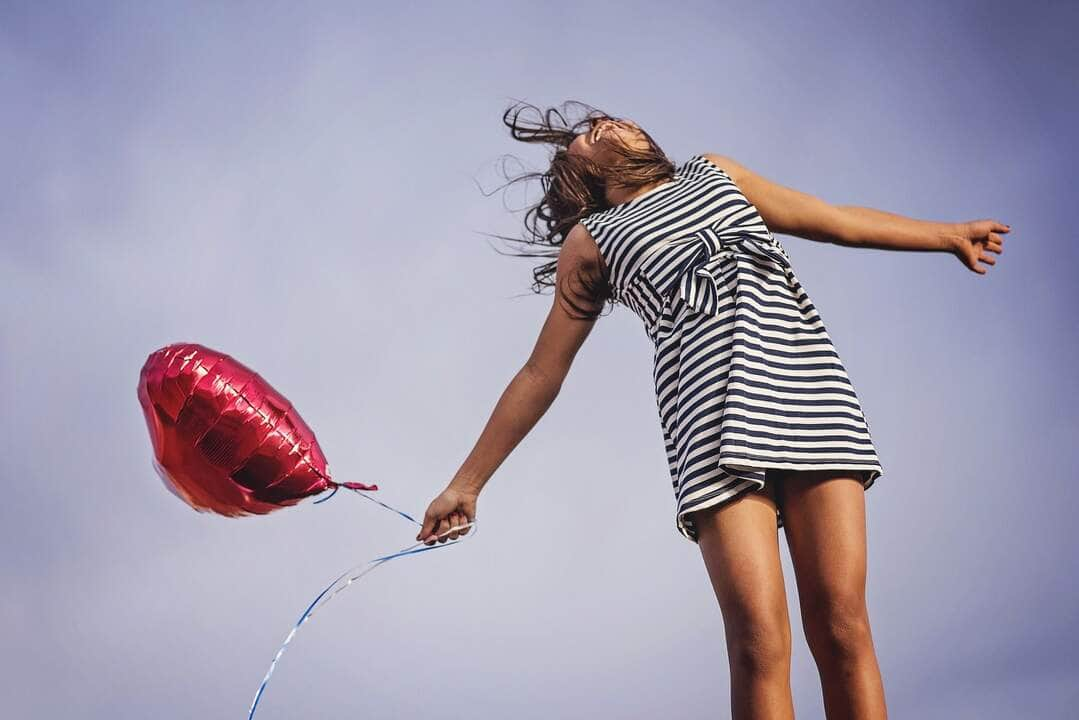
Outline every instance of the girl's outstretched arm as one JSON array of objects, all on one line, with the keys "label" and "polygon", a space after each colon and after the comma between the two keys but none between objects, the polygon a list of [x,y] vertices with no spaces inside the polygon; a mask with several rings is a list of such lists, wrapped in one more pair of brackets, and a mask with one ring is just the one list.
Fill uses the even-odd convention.
[{"label": "girl's outstretched arm", "polygon": [[726,172],[746,197],[757,209],[765,223],[772,231],[818,241],[850,246],[892,250],[919,251],[942,251],[954,254],[972,271],[983,274],[987,271],[978,262],[993,266],[996,261],[988,252],[1001,254],[1004,234],[1010,231],[1010,226],[992,219],[985,219],[961,222],[940,222],[921,220],[866,207],[832,205],[817,197],[772,182],[728,157],[706,153],[707,158]]},{"label": "girl's outstretched arm", "polygon": [[530,356],[503,392],[471,452],[445,489],[430,503],[417,539],[427,543],[442,542],[459,537],[457,531],[444,535],[449,529],[473,520],[479,493],[496,470],[545,413],[559,393],[563,382],[578,351],[594,326],[595,318],[583,319],[570,314],[561,291],[568,288],[577,306],[597,311],[603,307],[603,301],[589,301],[575,291],[576,280],[582,276],[596,279],[600,260],[595,243],[583,225],[578,224],[566,237],[559,254],[555,278],[558,284],[549,313]]}]

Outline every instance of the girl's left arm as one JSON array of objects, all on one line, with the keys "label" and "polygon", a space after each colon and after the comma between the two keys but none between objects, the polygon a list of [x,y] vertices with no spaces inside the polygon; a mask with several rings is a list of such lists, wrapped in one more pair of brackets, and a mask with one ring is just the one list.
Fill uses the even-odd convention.
[{"label": "girl's left arm", "polygon": [[850,246],[902,251],[944,251],[954,254],[972,271],[983,275],[987,270],[977,262],[994,265],[996,259],[986,253],[1002,253],[1003,234],[1010,231],[1010,226],[992,219],[986,219],[963,222],[937,222],[916,219],[866,207],[832,205],[817,197],[774,183],[726,156],[706,154],[707,158],[726,172],[746,197],[757,209],[766,224],[772,231],[818,241]]}]

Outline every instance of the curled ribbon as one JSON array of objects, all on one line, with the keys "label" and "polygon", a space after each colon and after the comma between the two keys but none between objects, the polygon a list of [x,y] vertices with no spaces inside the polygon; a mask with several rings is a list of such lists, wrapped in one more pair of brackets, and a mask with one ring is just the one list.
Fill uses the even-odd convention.
[{"label": "curled ribbon", "polygon": [[[292,628],[275,655],[256,693],[249,710],[248,719],[253,717],[261,697],[285,648],[303,624],[312,618],[314,613],[338,594],[372,570],[390,560],[400,557],[443,548],[459,544],[460,538],[444,544],[435,544],[425,547],[418,547],[427,541],[421,541],[394,553],[376,558],[345,571],[325,588],[306,609]],[[342,483],[341,485],[421,526],[422,522],[416,520],[407,514],[367,495],[351,483]],[[438,535],[439,538],[455,531],[477,526],[476,519],[467,523],[455,526]],[[317,501],[316,504],[329,499],[332,495]]]}]

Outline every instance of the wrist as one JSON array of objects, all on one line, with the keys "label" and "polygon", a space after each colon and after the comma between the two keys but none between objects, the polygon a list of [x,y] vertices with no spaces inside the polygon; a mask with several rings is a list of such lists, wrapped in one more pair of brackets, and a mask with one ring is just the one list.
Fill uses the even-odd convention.
[{"label": "wrist", "polygon": [[453,477],[449,484],[450,488],[471,494],[478,495],[482,489],[485,482],[480,478],[468,475],[458,474]]},{"label": "wrist", "polygon": [[938,250],[954,253],[960,250],[965,231],[963,224],[960,223],[944,224],[936,235],[936,245]]}]

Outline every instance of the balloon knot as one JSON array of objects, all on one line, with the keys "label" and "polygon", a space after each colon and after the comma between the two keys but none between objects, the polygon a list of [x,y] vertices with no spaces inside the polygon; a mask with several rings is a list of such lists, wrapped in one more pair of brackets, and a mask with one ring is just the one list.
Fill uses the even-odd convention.
[{"label": "balloon knot", "polygon": [[333,483],[353,490],[378,491],[378,485],[368,485],[360,483],[350,482],[346,482],[342,483]]}]

